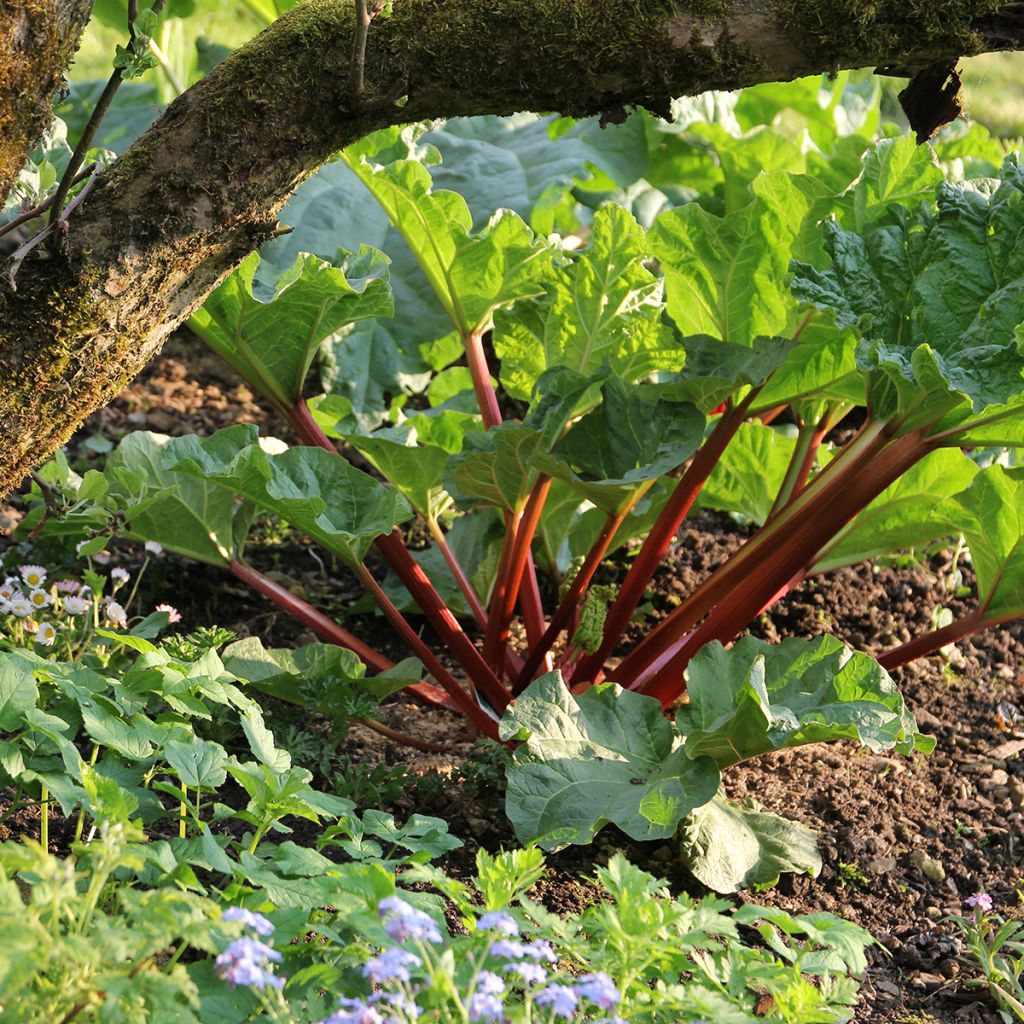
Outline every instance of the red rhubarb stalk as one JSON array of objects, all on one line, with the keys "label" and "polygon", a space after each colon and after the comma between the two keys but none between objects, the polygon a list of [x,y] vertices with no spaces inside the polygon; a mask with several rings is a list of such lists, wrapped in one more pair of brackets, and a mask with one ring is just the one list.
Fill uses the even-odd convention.
[{"label": "red rhubarb stalk", "polygon": [[[240,580],[250,587],[268,598],[294,618],[308,626],[321,640],[351,650],[368,666],[376,672],[387,671],[394,667],[394,663],[325,616],[312,606],[282,586],[251,567],[239,561],[232,561],[229,565],[230,571]],[[433,706],[453,707],[452,699],[442,690],[435,686],[425,683],[417,683],[404,689]]]},{"label": "red rhubarb stalk", "polygon": [[[492,601],[492,610],[484,643],[484,660],[491,665],[498,664],[508,644],[511,622],[517,600],[523,600],[520,590],[530,557],[531,547],[552,482],[550,477],[542,474],[536,480],[521,514],[513,519],[514,527],[511,532],[511,542],[506,545],[508,552],[500,587],[496,587],[496,601]],[[523,601],[525,619],[527,602]],[[541,638],[538,632],[537,641]]]},{"label": "red rhubarb stalk", "polygon": [[922,437],[922,430],[895,440],[866,465],[854,464],[843,473],[832,477],[829,488],[819,489],[805,508],[803,528],[779,539],[741,583],[711,611],[704,623],[678,647],[676,656],[652,676],[645,671],[628,680],[643,692],[669,704],[685,690],[683,673],[693,655],[709,641],[730,641],[743,630],[766,603],[808,565],[833,534],[934,447]]},{"label": "red rhubarb stalk", "polygon": [[360,580],[397,631],[440,685],[452,698],[463,712],[490,738],[498,740],[497,722],[481,708],[474,698],[460,687],[453,677],[387,596],[368,569],[360,563],[353,567]]},{"label": "red rhubarb stalk", "polygon": [[571,679],[573,687],[589,680],[594,680],[631,619],[664,555],[710,474],[743,421],[747,410],[756,393],[752,391],[743,402],[720,418],[707,440],[693,457],[640,549],[615,599],[608,608],[601,645],[596,652],[581,659],[574,670]]},{"label": "red rhubarb stalk", "polygon": [[627,686],[640,675],[647,676],[646,669],[668,648],[676,646],[713,607],[736,587],[742,587],[747,579],[758,569],[764,551],[778,544],[780,536],[784,538],[789,527],[804,511],[818,494],[847,467],[862,457],[869,458],[886,443],[883,433],[886,425],[879,420],[864,425],[860,432],[829,465],[825,467],[805,490],[771,520],[735,554],[698,587],[633,649],[630,654],[616,669],[616,680]]}]

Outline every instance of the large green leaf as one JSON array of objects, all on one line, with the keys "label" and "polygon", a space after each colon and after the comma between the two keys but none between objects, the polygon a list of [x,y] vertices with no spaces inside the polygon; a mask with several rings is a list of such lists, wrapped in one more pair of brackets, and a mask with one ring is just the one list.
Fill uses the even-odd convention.
[{"label": "large green leaf", "polygon": [[668,312],[684,336],[704,334],[749,347],[758,336],[778,336],[787,325],[792,301],[785,283],[791,241],[800,218],[795,212],[790,221],[758,197],[740,209],[721,219],[694,203],[661,214],[648,236],[651,251],[661,261],[664,273]]},{"label": "large green leaf", "polygon": [[968,487],[978,471],[977,464],[957,448],[936,450],[927,455],[864,509],[819,560],[812,571],[825,571],[925,544],[951,531],[947,518],[937,512],[942,500]]},{"label": "large green leaf", "polygon": [[[403,424],[404,429],[384,429],[369,435],[350,433],[343,434],[344,439],[368,459],[396,488],[419,513],[429,518],[435,518],[449,501],[441,481],[450,455],[443,448],[429,444],[416,444],[416,431]],[[415,421],[424,421],[426,417],[419,416]]]},{"label": "large green leaf", "polygon": [[611,822],[638,841],[672,836],[680,820],[713,797],[719,782],[718,769],[709,757],[690,758],[678,743],[658,701],[624,690],[612,684],[595,687],[574,699],[557,672],[540,677],[509,707],[500,726],[502,739],[524,739],[508,772],[506,810],[520,840],[549,848],[567,843],[588,844],[603,825]]},{"label": "large green leaf", "polygon": [[38,690],[32,665],[15,653],[0,653],[0,730],[13,733],[21,724],[22,714],[37,705]]},{"label": "large green leaf", "polygon": [[300,254],[291,268],[279,278],[270,296],[255,294],[253,284],[260,257],[254,252],[206,300],[202,308],[191,317],[190,325],[196,333],[266,397],[286,408],[301,401],[304,382],[314,358],[323,341],[347,325],[361,319],[391,315],[394,309],[387,281],[387,257],[366,246],[355,256],[342,252],[336,266],[310,254]]},{"label": "large green leaf", "polygon": [[181,475],[168,468],[164,460],[171,437],[147,432],[134,432],[125,437],[108,459],[105,471],[111,495],[122,501],[129,527],[129,537],[157,542],[169,550],[200,561],[221,565],[231,560],[242,547],[255,510],[250,503],[237,504],[233,495],[209,481]]},{"label": "large green leaf", "polygon": [[859,229],[882,218],[893,205],[911,206],[922,201],[930,201],[944,176],[935,154],[930,146],[919,146],[910,134],[882,140],[865,154],[862,172],[853,190],[854,225]]},{"label": "large green leaf", "polygon": [[361,561],[375,538],[389,531],[412,514],[407,502],[398,493],[351,466],[343,457],[320,448],[298,447],[268,451],[259,444],[257,427],[241,425],[221,430],[204,440],[191,436],[176,439],[168,444],[165,464],[180,473],[215,484],[277,514],[349,563]]},{"label": "large green leaf", "polygon": [[511,511],[520,510],[529,492],[529,485],[536,475],[531,464],[541,440],[540,432],[534,429],[509,423],[480,434],[466,434],[463,452],[450,457],[444,479],[446,487],[460,505],[491,505]]},{"label": "large green leaf", "polygon": [[1006,469],[998,465],[993,465],[978,473],[967,489],[943,502],[937,511],[945,522],[949,533],[963,533],[970,549],[977,580],[979,603],[982,610],[989,616],[1012,617],[1024,615],[1024,469]]},{"label": "large green leaf", "polygon": [[501,381],[506,390],[517,399],[529,400],[537,381],[547,369],[561,365],[586,376],[605,366],[625,380],[636,381],[659,369],[679,370],[684,360],[680,345],[661,321],[662,283],[643,263],[650,255],[643,231],[629,212],[612,204],[600,208],[595,215],[590,246],[553,278],[544,301],[518,302],[513,309],[500,313],[495,320],[494,345],[501,362]]},{"label": "large green leaf", "polygon": [[499,211],[478,235],[471,235],[472,218],[466,201],[455,192],[432,191],[432,180],[426,168],[418,160],[400,159],[383,165],[369,160],[379,160],[380,139],[372,136],[346,150],[344,158],[383,209],[417,259],[419,266],[456,330],[465,335],[488,327],[495,308],[521,298],[541,293],[544,273],[552,258],[552,250],[535,238],[527,223],[510,211]]},{"label": "large green leaf", "polygon": [[778,494],[795,450],[795,437],[789,432],[756,422],[744,422],[739,428],[725,452],[715,465],[698,498],[699,506],[738,513],[760,525],[764,523]]},{"label": "large green leaf", "polygon": [[751,346],[738,345],[706,335],[696,335],[685,339],[686,364],[677,377],[665,384],[649,386],[660,394],[681,401],[691,402],[707,415],[742,388],[763,385],[786,362],[797,343],[785,338],[758,337],[754,339]]},{"label": "large green leaf", "polygon": [[650,400],[618,378],[612,378],[602,386],[603,402],[580,419],[549,452],[539,451],[534,457],[534,464],[551,475],[567,480],[594,504],[608,512],[614,512],[644,484],[678,467],[696,451],[703,438],[705,419],[694,405],[658,399]]},{"label": "large green leaf", "polygon": [[855,325],[861,336],[858,365],[870,373],[871,399],[878,415],[915,409],[918,423],[940,415],[965,398],[975,411],[1009,402],[1024,389],[1024,356],[1014,330],[1024,321],[1024,173],[1013,157],[1004,164],[1001,182],[994,192],[970,183],[940,186],[936,213],[921,205],[913,215],[892,207],[887,223],[869,224],[862,233],[843,230],[834,222],[825,223],[826,245],[833,265],[825,272],[794,262],[794,294],[813,305],[834,310],[840,326]]},{"label": "large green leaf", "polygon": [[853,651],[831,636],[810,640],[788,639],[774,646],[751,637],[743,638],[728,650],[716,641],[703,647],[692,660],[688,674],[689,702],[677,711],[676,722],[691,757],[710,756],[722,769],[772,750],[831,740],[852,739],[876,751],[894,748],[903,753],[931,749],[935,742],[919,734],[913,717],[888,674],[870,656]]},{"label": "large green leaf", "polygon": [[755,805],[742,805],[717,795],[710,802],[694,811],[683,824],[681,856],[691,873],[703,884],[720,893],[730,893],[754,886],[774,884],[782,872],[804,872],[817,877],[822,864],[814,833],[803,825],[762,810]]}]

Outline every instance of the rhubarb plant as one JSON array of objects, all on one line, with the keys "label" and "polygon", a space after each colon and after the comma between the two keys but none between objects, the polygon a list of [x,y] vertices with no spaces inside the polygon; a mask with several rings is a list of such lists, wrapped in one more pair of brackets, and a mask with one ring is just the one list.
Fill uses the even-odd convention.
[{"label": "rhubarb plant", "polygon": [[[100,537],[116,529],[226,569],[308,625],[323,641],[355,652],[370,674],[405,680],[416,697],[461,710],[484,734],[517,747],[508,784],[508,812],[522,841],[587,843],[608,822],[636,838],[677,838],[695,874],[725,890],[819,865],[808,830],[720,795],[721,772],[746,759],[794,745],[844,739],[905,753],[928,750],[886,670],[1020,614],[1019,472],[974,461],[975,450],[1018,447],[1024,440],[1024,168],[1008,157],[995,180],[969,181],[954,146],[943,163],[907,138],[841,139],[836,98],[802,113],[814,146],[800,148],[774,127],[749,130],[753,110],[775,110],[775,93],[754,91],[758,101],[683,108],[677,126],[653,125],[632,137],[659,197],[652,207],[607,203],[574,220],[568,197],[588,198],[582,178],[549,209],[530,188],[519,207],[485,216],[459,193],[438,188],[438,154],[414,128],[379,132],[349,149],[332,171],[376,204],[395,241],[396,295],[412,289],[431,314],[402,321],[425,382],[363,405],[351,386],[306,403],[307,376],[319,350],[328,382],[364,380],[377,321],[390,313],[388,259],[372,250],[300,256],[272,288],[259,282],[274,264],[252,256],[210,298],[192,326],[290,422],[294,445],[236,426],[204,439],[129,435],[56,529]],[[978,572],[978,608],[963,619],[873,658],[830,638],[769,646],[742,636],[748,624],[809,574],[962,535]],[[348,566],[424,671],[417,678],[247,562],[246,537],[255,514],[279,515]],[[698,506],[727,510],[754,527],[748,541],[630,647],[622,643],[684,518]],[[705,191],[686,196],[668,185],[669,167],[703,167]],[[629,543],[628,569],[610,586],[603,562]],[[405,531],[418,519],[432,540],[426,551],[407,548]],[[258,657],[249,671],[291,687]],[[26,526],[41,529],[42,506]]]}]

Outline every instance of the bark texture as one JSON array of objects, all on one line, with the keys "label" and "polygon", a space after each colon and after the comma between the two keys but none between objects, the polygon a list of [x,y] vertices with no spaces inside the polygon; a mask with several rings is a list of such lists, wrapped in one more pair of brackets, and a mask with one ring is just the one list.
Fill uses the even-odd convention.
[{"label": "bark texture", "polygon": [[174,102],[152,128],[107,172],[72,218],[71,231],[59,256],[37,249],[21,267],[15,292],[0,283],[0,497],[17,485],[31,466],[54,450],[87,414],[107,401],[136,373],[224,275],[274,230],[277,212],[292,190],[332,153],[377,127],[434,117],[533,110],[614,116],[633,103],[664,112],[671,97],[714,88],[731,88],[845,67],[897,65],[905,69],[988,49],[1024,47],[1024,12],[1017,3],[970,0],[584,0],[396,0],[394,17],[372,23],[366,58],[366,94],[358,104],[348,93],[354,14],[347,0],[306,0]]},{"label": "bark texture", "polygon": [[91,0],[0,0],[0,197],[6,194],[23,164],[26,154],[47,126],[51,117],[51,100],[78,45],[80,35],[91,9]]}]

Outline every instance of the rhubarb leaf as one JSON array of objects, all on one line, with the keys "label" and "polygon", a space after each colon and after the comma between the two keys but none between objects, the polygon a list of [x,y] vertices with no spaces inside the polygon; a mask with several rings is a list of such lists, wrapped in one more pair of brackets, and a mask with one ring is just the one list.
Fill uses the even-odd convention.
[{"label": "rhubarb leaf", "polygon": [[188,325],[258,391],[284,409],[301,401],[305,379],[318,349],[325,339],[358,320],[391,315],[395,311],[388,284],[388,257],[365,246],[356,256],[341,252],[335,265],[308,254],[300,254],[291,268],[279,278],[272,296],[254,294],[253,281],[261,258],[254,252],[210,295]]},{"label": "rhubarb leaf", "polygon": [[698,498],[698,506],[741,514],[759,526],[765,522],[778,494],[795,450],[795,438],[779,429],[756,422],[744,422],[739,428],[731,443],[716,464]]},{"label": "rhubarb leaf", "polygon": [[1001,182],[994,192],[969,182],[939,186],[936,212],[923,205],[914,213],[892,207],[887,223],[869,225],[862,234],[844,230],[833,221],[825,224],[826,244],[833,265],[825,272],[794,262],[793,290],[797,297],[818,307],[835,310],[839,326],[855,326],[861,337],[857,364],[870,375],[869,390],[875,415],[887,416],[913,409],[915,416],[904,429],[940,416],[965,398],[976,413],[992,405],[1004,405],[1019,394],[1024,386],[1024,358],[1015,330],[1024,320],[1024,172],[1012,156],[1003,166]]},{"label": "rhubarb leaf", "polygon": [[641,487],[679,466],[695,452],[703,438],[705,418],[693,405],[660,399],[650,400],[618,378],[611,378],[602,387],[603,401],[599,406],[579,419],[550,452],[537,451],[533,463],[548,474],[568,481],[593,503],[608,512],[614,512]]},{"label": "rhubarb leaf", "polygon": [[707,335],[696,335],[685,339],[686,363],[681,372],[667,383],[647,386],[663,397],[690,402],[707,415],[743,387],[761,386],[786,362],[797,343],[789,339],[773,337],[756,337],[750,346],[738,345]]},{"label": "rhubarb leaf", "polygon": [[875,499],[849,526],[834,545],[821,556],[812,571],[821,572],[919,546],[952,532],[947,518],[937,512],[941,502],[968,487],[978,471],[977,464],[957,448],[946,448],[929,453]]},{"label": "rhubarb leaf", "polygon": [[416,511],[428,518],[436,518],[449,499],[442,485],[442,479],[449,456],[445,450],[437,446],[416,444],[416,432],[400,428],[393,430],[381,430],[369,435],[357,434],[344,434],[344,439],[368,459],[383,476],[392,483]]},{"label": "rhubarb leaf", "polygon": [[613,823],[635,840],[663,839],[672,835],[682,818],[714,797],[720,776],[711,758],[690,758],[678,743],[658,701],[626,691],[613,684],[596,686],[574,699],[556,671],[538,679],[510,705],[500,726],[501,739],[522,739],[508,772],[506,811],[521,842],[535,842],[548,849],[569,843],[588,844],[603,825]]},{"label": "rhubarb leaf", "polygon": [[516,299],[542,293],[545,274],[554,253],[544,242],[537,240],[527,224],[517,214],[500,209],[479,234],[471,235],[472,219],[467,202],[455,192],[433,191],[431,175],[420,161],[403,158],[384,165],[370,161],[380,159],[378,138],[371,136],[346,150],[343,158],[373,196],[409,246],[432,289],[457,331],[463,335],[488,329],[495,309]]},{"label": "rhubarb leaf", "polygon": [[525,401],[531,398],[535,383],[547,369],[562,365],[586,377],[606,365],[615,375],[634,382],[659,369],[679,370],[683,362],[683,352],[661,318],[663,284],[643,263],[650,256],[644,233],[631,214],[620,206],[606,205],[595,213],[590,246],[555,276],[544,299],[518,303],[495,317],[494,345],[501,362],[501,382],[511,396]]},{"label": "rhubarb leaf", "polygon": [[877,752],[895,747],[901,753],[932,749],[934,741],[918,733],[916,723],[889,675],[870,656],[852,651],[833,637],[826,636],[811,640],[788,639],[774,646],[748,636],[727,650],[716,641],[705,646],[693,657],[688,674],[689,703],[677,710],[676,722],[690,757],[711,756],[721,769],[767,752],[811,743],[845,739],[854,740]]},{"label": "rhubarb leaf", "polygon": [[164,465],[182,475],[208,481],[277,514],[349,563],[362,561],[374,539],[410,517],[412,511],[402,496],[352,466],[341,456],[321,448],[297,447],[269,452],[260,445],[256,426],[241,425],[220,430],[203,441],[193,435],[176,439],[167,444]]},{"label": "rhubarb leaf", "polygon": [[817,876],[822,865],[815,834],[805,826],[765,811],[752,804],[743,805],[716,795],[710,802],[694,811],[681,828],[681,858],[696,879],[716,892],[731,893],[757,885],[773,885],[782,872],[799,872]]},{"label": "rhubarb leaf", "polygon": [[133,432],[125,437],[108,459],[105,470],[111,497],[121,502],[128,524],[128,536],[138,540],[157,542],[170,551],[210,564],[223,565],[235,558],[241,550],[255,511],[251,503],[238,504],[232,495],[210,481],[183,476],[168,468],[164,460],[172,438],[148,432]]},{"label": "rhubarb leaf", "polygon": [[661,261],[664,274],[668,313],[685,337],[702,334],[749,347],[758,336],[778,336],[786,326],[793,303],[784,281],[790,256],[789,244],[799,223],[799,211],[782,215],[759,198],[721,219],[694,203],[661,214],[647,238],[652,252]]},{"label": "rhubarb leaf", "polygon": [[538,431],[520,425],[504,424],[485,433],[466,435],[463,452],[450,457],[444,480],[445,486],[460,506],[491,505],[517,512],[524,503],[535,473],[530,465],[541,439]]},{"label": "rhubarb leaf", "polygon": [[979,472],[965,491],[947,499],[937,511],[945,519],[949,533],[962,533],[968,544],[976,574],[980,609],[988,616],[1004,619],[1024,615],[1024,469],[1009,469],[993,464]]}]

